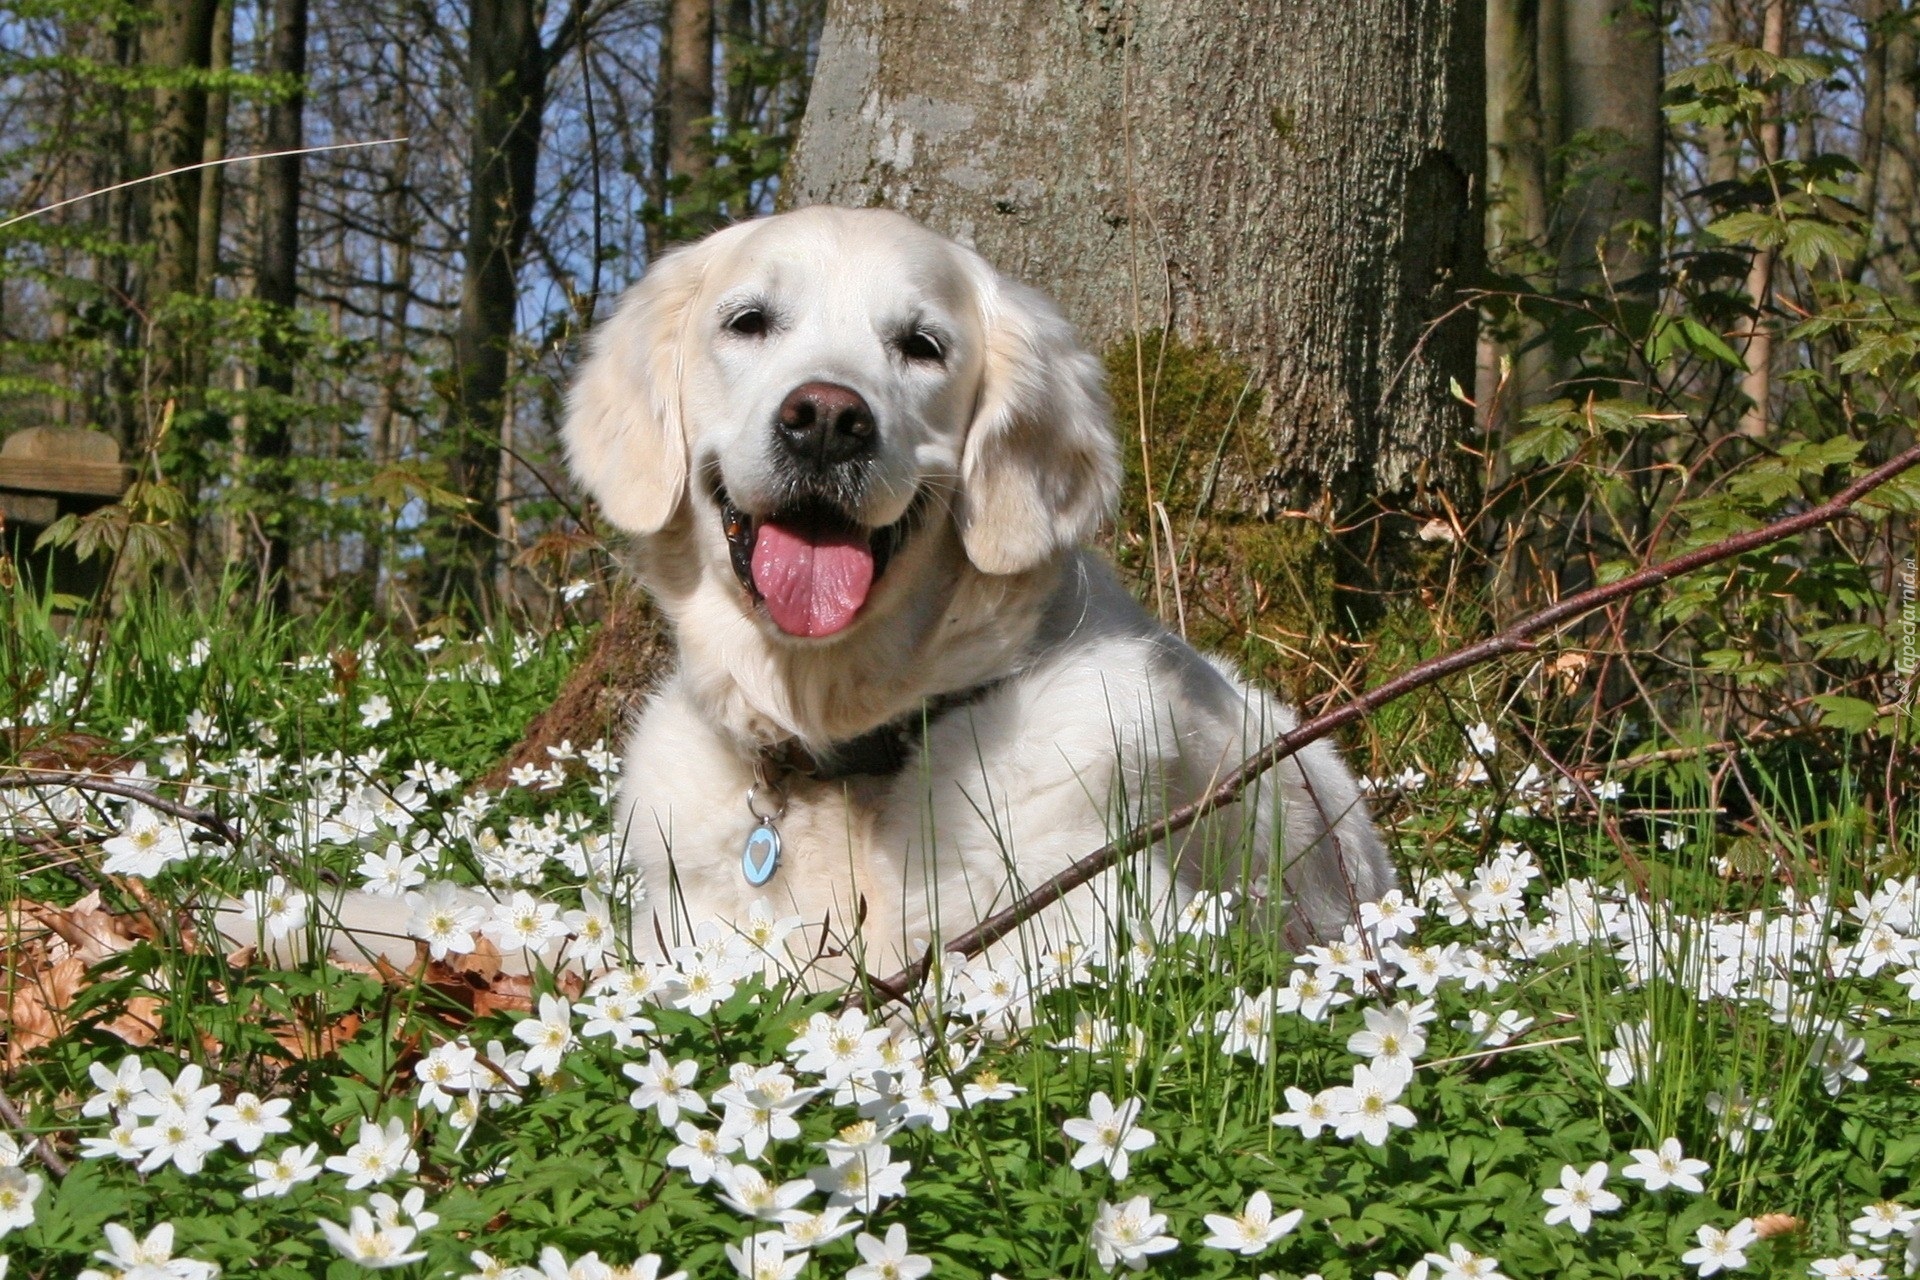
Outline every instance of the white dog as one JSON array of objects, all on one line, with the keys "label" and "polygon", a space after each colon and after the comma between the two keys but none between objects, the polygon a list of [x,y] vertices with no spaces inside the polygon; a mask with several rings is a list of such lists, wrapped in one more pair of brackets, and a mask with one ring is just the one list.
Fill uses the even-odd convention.
[{"label": "white dog", "polygon": [[[675,629],[679,664],[641,714],[627,747],[614,842],[623,847],[635,953],[656,958],[707,921],[744,927],[757,907],[805,923],[797,957],[838,976],[891,973],[926,947],[950,940],[1125,829],[1202,795],[1294,717],[1151,619],[1083,543],[1114,510],[1121,476],[1100,366],[1045,297],[1000,276],[974,253],[891,212],[815,207],[735,226],[661,258],[596,333],[571,395],[563,434],[573,472],[612,522],[634,535],[639,572]],[[1269,909],[1294,944],[1337,932],[1395,879],[1353,779],[1324,740],[1277,768],[1239,802],[1076,891],[1001,946],[1037,952],[1157,926],[1201,889],[1235,888]],[[401,903],[349,893],[330,949],[412,956]],[[256,931],[232,903],[221,930],[241,942]]]},{"label": "white dog", "polygon": [[[657,261],[598,332],[572,391],[563,435],[573,472],[612,522],[635,536],[639,573],[676,631],[679,665],[641,714],[628,745],[616,833],[648,892],[633,931],[644,954],[706,920],[740,924],[759,899],[811,926],[811,944],[884,973],[937,940],[950,939],[1138,821],[1200,796],[1293,716],[1149,618],[1084,543],[1114,509],[1121,476],[1100,366],[1044,297],[999,275],[974,253],[892,212],[815,207],[734,226]],[[1042,945],[1104,938],[1111,915],[1131,928],[1206,889],[1237,887],[1277,907],[1294,942],[1337,931],[1395,879],[1352,777],[1324,741],[1286,763],[1240,804],[1080,890],[1037,920]]]}]

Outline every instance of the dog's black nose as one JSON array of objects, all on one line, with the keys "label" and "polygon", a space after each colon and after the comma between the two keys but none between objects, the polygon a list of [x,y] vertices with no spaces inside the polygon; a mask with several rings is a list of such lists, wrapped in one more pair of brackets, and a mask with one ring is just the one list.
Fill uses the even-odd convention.
[{"label": "dog's black nose", "polygon": [[835,466],[869,454],[874,448],[876,427],[873,415],[865,399],[850,388],[832,383],[808,382],[792,390],[781,404],[776,423],[777,433],[797,460],[819,467]]}]

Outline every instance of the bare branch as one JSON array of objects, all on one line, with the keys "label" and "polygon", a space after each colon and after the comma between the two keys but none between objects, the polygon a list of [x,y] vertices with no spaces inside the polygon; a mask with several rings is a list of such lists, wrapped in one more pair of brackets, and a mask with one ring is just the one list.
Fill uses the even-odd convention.
[{"label": "bare branch", "polygon": [[42,1163],[57,1178],[65,1178],[70,1166],[54,1149],[50,1141],[30,1129],[21,1113],[4,1093],[0,1091],[0,1120],[29,1140],[29,1149],[37,1145]]},{"label": "bare branch", "polygon": [[[1236,800],[1252,782],[1299,751],[1382,706],[1451,675],[1508,654],[1533,648],[1536,637],[1556,630],[1600,608],[1665,583],[1674,578],[1839,520],[1875,489],[1920,463],[1920,447],[1915,445],[1859,478],[1826,502],[1797,514],[1672,558],[1605,585],[1580,592],[1520,620],[1498,634],[1426,662],[1269,742],[1208,794],[1101,846],[945,947],[943,951],[971,957],[1017,928],[1020,924],[1128,856],[1153,845]],[[932,948],[889,980],[866,976],[862,988],[850,994],[848,1003],[863,1007],[903,999],[925,980],[936,954]]]},{"label": "bare branch", "polygon": [[5,766],[5,771],[20,776],[0,778],[0,790],[13,790],[47,788],[69,788],[132,799],[160,812],[193,823],[236,848],[240,842],[240,836],[225,819],[208,810],[197,809],[165,798],[143,788],[92,774],[33,769],[21,766]]},{"label": "bare branch", "polygon": [[314,154],[349,149],[390,145],[408,140],[402,137],[358,142],[349,142],[222,158],[185,165],[93,190],[19,214],[0,222],[0,230],[35,217],[100,196],[143,184],[214,167],[288,156]]}]

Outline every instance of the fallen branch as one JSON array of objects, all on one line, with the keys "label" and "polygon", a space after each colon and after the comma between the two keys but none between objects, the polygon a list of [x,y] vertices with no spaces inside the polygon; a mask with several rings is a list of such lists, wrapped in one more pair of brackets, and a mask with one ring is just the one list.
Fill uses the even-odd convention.
[{"label": "fallen branch", "polygon": [[93,774],[34,769],[22,766],[0,766],[15,777],[0,777],[0,790],[51,788],[71,788],[135,800],[155,810],[194,824],[232,846],[239,847],[240,836],[225,819],[208,810],[198,809],[160,796],[146,789]]},{"label": "fallen branch", "polygon": [[[1125,858],[1182,831],[1201,818],[1235,801],[1252,782],[1301,750],[1388,703],[1449,676],[1505,655],[1534,648],[1534,639],[1609,604],[1663,584],[1671,579],[1830,523],[1842,517],[1872,491],[1920,463],[1919,444],[1870,471],[1818,506],[1648,567],[1610,583],[1583,591],[1522,619],[1496,635],[1428,661],[1269,742],[1207,794],[1096,849],[942,949],[969,958],[1016,929],[1020,924]],[[935,958],[933,948],[888,980],[867,976],[862,989],[851,993],[848,1003],[864,1008],[905,998],[924,981]]]},{"label": "fallen branch", "polygon": [[16,1131],[27,1140],[26,1153],[37,1149],[43,1165],[57,1178],[64,1178],[69,1171],[70,1165],[54,1148],[51,1142],[43,1135],[36,1134],[27,1123],[23,1115],[14,1105],[4,1092],[0,1092],[0,1120]]}]

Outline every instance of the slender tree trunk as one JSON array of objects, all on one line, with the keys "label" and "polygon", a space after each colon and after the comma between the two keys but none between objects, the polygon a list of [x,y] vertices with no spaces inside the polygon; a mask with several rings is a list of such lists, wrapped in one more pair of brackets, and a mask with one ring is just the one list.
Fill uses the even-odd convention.
[{"label": "slender tree trunk", "polygon": [[[156,174],[184,168],[201,160],[205,140],[206,94],[196,77],[207,69],[211,57],[216,0],[158,0],[143,40],[143,62],[160,77],[154,92],[155,123],[151,132],[148,162]],[[155,256],[146,296],[148,318],[153,330],[150,385],[160,397],[170,394],[188,379],[190,337],[168,307],[175,298],[194,293],[197,281],[198,218],[201,178],[193,171],[151,183],[148,234]]]},{"label": "slender tree trunk", "polygon": [[[250,420],[250,451],[257,468],[255,487],[262,497],[260,516],[267,542],[262,577],[272,584],[272,599],[283,611],[291,602],[290,532],[287,526],[287,499],[292,489],[288,466],[292,453],[294,371],[300,354],[293,315],[298,302],[299,225],[301,157],[283,156],[260,162],[260,252],[254,292],[264,310],[261,356],[255,382],[261,393]],[[308,0],[274,0],[268,62],[270,73],[304,85],[308,26]],[[274,101],[269,108],[264,144],[268,152],[295,150],[303,145],[304,88],[296,88],[291,95]]]},{"label": "slender tree trunk", "polygon": [[[200,184],[197,212],[194,293],[204,299],[214,298],[220,268],[224,214],[225,166],[211,162],[197,173]],[[228,140],[229,92],[216,85],[206,93],[206,115],[201,161],[214,162],[225,158]],[[201,327],[185,352],[184,381],[192,390],[189,400],[198,399],[214,377],[214,344],[211,334]],[[217,0],[208,69],[218,78],[232,67],[234,0]],[[204,548],[202,530],[208,527],[196,507],[190,508],[183,523],[189,533],[186,551],[189,576],[194,574],[204,552],[210,551],[223,563],[225,544],[217,524],[205,536],[214,546]],[[224,442],[218,430],[207,430],[200,437],[201,447],[193,452],[197,464],[176,477],[192,491],[199,491],[216,473],[214,446]],[[204,423],[211,428],[214,421],[210,416]]]},{"label": "slender tree trunk", "polygon": [[[1712,184],[1730,183],[1738,180],[1742,137],[1734,126],[1708,126],[1705,132],[1707,155],[1707,179]],[[1743,36],[1738,0],[1709,0],[1708,17],[1708,43],[1712,46],[1739,43]]]},{"label": "slender tree trunk", "polygon": [[1544,247],[1550,209],[1539,56],[1542,0],[1487,0],[1488,189],[1500,192],[1499,217],[1489,216],[1501,246]]},{"label": "slender tree trunk", "polygon": [[[1865,0],[1863,16],[1865,32],[1862,99],[1859,124],[1860,204],[1867,215],[1870,229],[1877,224],[1882,168],[1884,156],[1887,96],[1887,26],[1898,5],[1898,0]],[[1871,230],[1860,256],[1849,275],[1857,280],[1870,261],[1876,246]]]},{"label": "slender tree trunk", "polygon": [[[1151,503],[1184,487],[1193,500],[1169,504],[1183,520],[1201,511],[1268,526],[1283,512],[1327,499],[1342,513],[1464,483],[1453,444],[1471,424],[1448,385],[1472,385],[1476,325],[1456,293],[1477,276],[1483,254],[1480,196],[1485,162],[1484,9],[1476,0],[1214,0],[1141,0],[1128,6],[1032,0],[831,0],[809,105],[785,188],[793,202],[892,206],[973,245],[1004,271],[1051,292],[1116,374],[1116,389],[1136,402],[1135,443],[1145,501],[1130,509],[1140,543],[1159,549]],[[1187,357],[1230,367],[1228,399],[1204,431],[1176,441],[1153,424],[1154,387]],[[1347,550],[1336,572],[1344,585],[1371,586],[1370,571],[1393,566],[1396,538]],[[1344,601],[1357,618],[1374,607],[1353,594]],[[1176,335],[1185,354],[1157,345],[1155,334]],[[1232,417],[1242,387],[1246,421]]]},{"label": "slender tree trunk", "polygon": [[1659,0],[1564,0],[1561,59],[1566,72],[1560,131],[1567,144],[1585,143],[1568,176],[1557,236],[1563,283],[1571,287],[1649,292],[1653,283],[1645,274],[1657,260],[1664,156],[1664,123],[1659,104],[1663,85],[1663,22]]},{"label": "slender tree trunk", "polygon": [[[116,250],[95,253],[93,269],[102,308],[112,318],[102,325],[111,354],[98,382],[88,388],[88,406],[119,442],[124,456],[132,456],[141,442],[142,417],[138,410],[138,384],[131,357],[140,349],[145,335],[134,314],[139,287],[129,256]],[[93,186],[105,188],[150,173],[148,136],[144,131],[128,128],[132,91],[117,86],[109,88],[109,105],[114,108],[108,128],[108,150]],[[142,242],[149,191],[143,187],[112,189],[97,205],[101,219],[96,228],[102,244],[127,245]],[[138,22],[130,18],[113,23],[110,38],[113,64],[132,80],[141,60],[142,33]]]},{"label": "slender tree trunk", "polygon": [[1567,87],[1566,44],[1566,7],[1583,0],[1540,0],[1537,58],[1543,144],[1547,153],[1547,171],[1549,190],[1558,189],[1567,177],[1564,156]]},{"label": "slender tree trunk", "polygon": [[[1746,286],[1754,311],[1750,334],[1743,353],[1747,367],[1741,389],[1748,402],[1739,422],[1740,433],[1759,440],[1769,433],[1771,422],[1771,369],[1773,358],[1773,332],[1770,318],[1772,289],[1776,255],[1771,248],[1758,250],[1752,260]],[[1765,52],[1778,56],[1785,51],[1789,13],[1787,0],[1764,0],[1762,46]],[[1761,164],[1771,164],[1781,158],[1782,136],[1780,113],[1782,105],[1777,99],[1769,106],[1757,139]]]},{"label": "slender tree trunk", "polygon": [[1883,239],[1876,279],[1888,291],[1912,301],[1916,294],[1915,286],[1904,277],[1920,268],[1920,122],[1916,112],[1920,75],[1920,16],[1910,3],[1900,18],[1891,22],[1886,35],[1885,117],[1881,185],[1882,192],[1880,226]]},{"label": "slender tree trunk", "polygon": [[[1548,249],[1550,204],[1540,66],[1542,0],[1487,0],[1487,247],[1490,261],[1506,273],[1528,277],[1550,288],[1555,275]],[[1546,350],[1536,347],[1514,358],[1503,380],[1501,359],[1533,335],[1534,326],[1515,323],[1510,343],[1484,336],[1479,385],[1489,427],[1544,398],[1552,377]]]},{"label": "slender tree trunk", "polygon": [[710,121],[716,112],[713,73],[714,43],[714,0],[672,0],[668,23],[668,63],[666,74],[667,159],[674,220],[681,235],[691,239],[714,226],[716,209],[709,181],[713,158]]},{"label": "slender tree trunk", "polygon": [[[195,291],[202,296],[212,296],[220,264],[221,237],[224,212],[225,166],[215,165],[199,171],[200,186],[196,242]],[[203,161],[217,161],[226,157],[230,95],[225,88],[216,88],[207,94],[205,137],[201,157]],[[233,0],[219,0],[215,17],[209,64],[213,73],[222,74],[231,68],[233,45]]]},{"label": "slender tree trunk", "polygon": [[760,43],[760,33],[756,30],[753,0],[719,0],[722,5],[719,29],[723,56],[724,108],[729,133],[747,127],[754,121],[754,86],[752,70],[755,54]]},{"label": "slender tree trunk", "polygon": [[[411,322],[411,297],[415,282],[415,246],[419,229],[411,192],[413,147],[410,141],[396,144],[384,222],[391,240],[392,267],[388,275],[388,302],[383,305],[379,330],[384,334],[380,400],[373,419],[371,443],[372,461],[377,471],[398,455],[396,435],[401,387],[409,362],[408,348]],[[391,532],[385,528],[368,534],[365,566],[371,586],[370,595],[376,611],[389,616],[393,612],[392,568],[386,563]],[[409,52],[399,51],[399,100],[392,132],[403,133],[410,114]]]},{"label": "slender tree trunk", "polygon": [[480,606],[498,554],[497,494],[501,469],[502,419],[516,321],[517,276],[531,222],[546,93],[547,56],[540,41],[538,0],[471,0],[467,83],[472,110],[470,176],[463,283],[453,342],[454,373],[448,425],[453,442],[453,485],[470,503],[464,520],[456,526],[453,552],[436,586],[446,605]]}]

